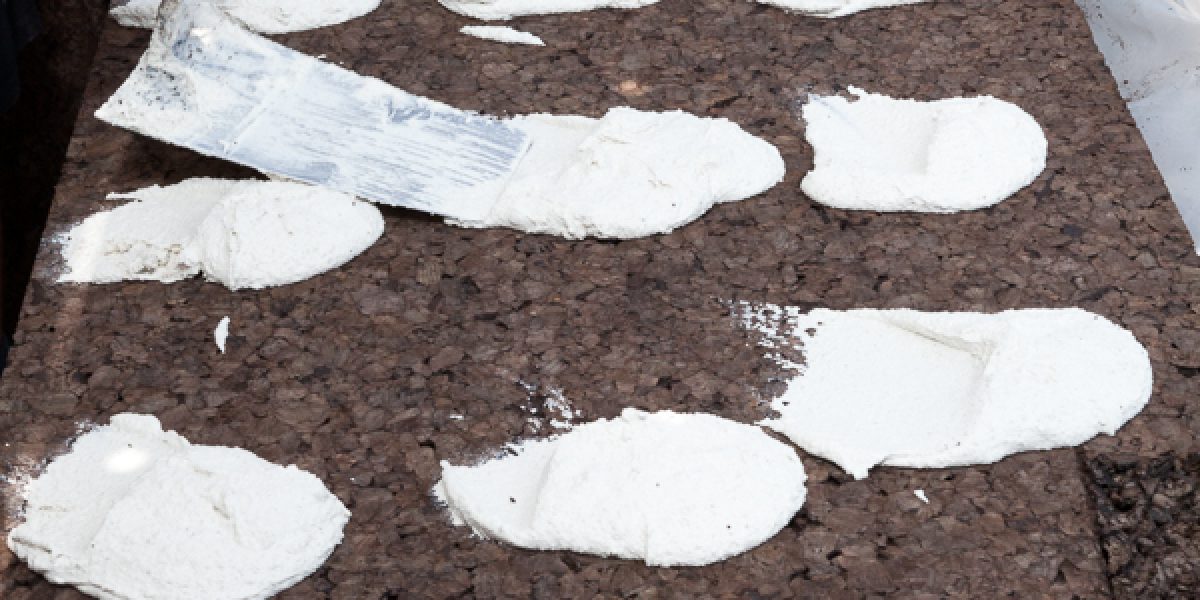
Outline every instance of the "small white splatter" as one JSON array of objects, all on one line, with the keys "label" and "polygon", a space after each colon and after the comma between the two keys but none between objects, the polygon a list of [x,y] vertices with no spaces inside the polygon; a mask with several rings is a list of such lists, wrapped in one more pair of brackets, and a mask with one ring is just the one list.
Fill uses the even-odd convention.
[{"label": "small white splatter", "polygon": [[465,26],[460,29],[461,33],[486,40],[514,44],[520,44],[538,46],[545,46],[544,41],[536,35],[504,26]]},{"label": "small white splatter", "polygon": [[217,346],[223,355],[226,351],[226,343],[229,332],[230,318],[231,317],[225,316],[219,322],[214,331],[214,338]]},{"label": "small white splatter", "polygon": [[923,502],[927,504],[930,503],[923,489],[918,489],[913,492],[915,496]]}]

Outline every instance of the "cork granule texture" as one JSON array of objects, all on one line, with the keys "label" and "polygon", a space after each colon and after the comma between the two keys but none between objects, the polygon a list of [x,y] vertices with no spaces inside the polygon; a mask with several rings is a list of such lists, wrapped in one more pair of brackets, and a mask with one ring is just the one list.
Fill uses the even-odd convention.
[{"label": "cork granule texture", "polygon": [[[380,242],[341,269],[292,286],[237,293],[203,281],[85,286],[54,284],[61,263],[52,236],[105,205],[105,193],[203,176],[252,177],[250,172],[105,125],[89,115],[128,76],[149,34],[106,24],[0,394],[0,463],[11,473],[36,473],[38,463],[64,450],[80,424],[126,411],[152,413],[195,443],[240,446],[275,462],[296,464],[319,475],[353,512],[344,541],[320,570],[281,596],[285,598],[575,598],[1148,597],[1195,589],[1197,551],[1194,509],[1200,373],[1200,261],[1078,9],[1071,0],[943,0],[822,21],[738,0],[666,0],[649,7],[518,19],[513,25],[543,37],[547,47],[507,46],[457,34],[469,21],[429,1],[386,0],[376,13],[340,26],[278,38],[295,48],[454,106],[500,115],[540,112],[599,116],[615,105],[725,117],[778,146],[788,165],[787,179],[764,195],[722,206],[672,234],[633,241],[572,241],[505,230],[466,230],[414,212],[386,209],[387,230]],[[1080,306],[1132,330],[1151,353],[1157,383],[1149,406],[1114,437],[1103,436],[1080,448],[1016,455],[993,465],[937,470],[878,468],[863,482],[802,451],[811,493],[804,509],[772,540],[742,555],[708,567],[667,569],[579,554],[517,550],[452,526],[428,494],[443,461],[475,461],[514,439],[547,434],[533,410],[556,388],[587,419],[616,416],[623,407],[709,412],[747,423],[763,417],[781,374],[730,317],[729,302],[738,300],[841,309],[867,307],[992,311],[1013,308]],[[954,215],[883,214],[823,209],[798,191],[812,158],[797,109],[810,93],[839,93],[852,84],[888,96],[926,99],[987,94],[1016,103],[1042,123],[1051,145],[1047,169],[1032,185],[993,208]],[[74,590],[49,584],[0,547],[0,596],[17,599],[76,597]],[[232,322],[227,355],[217,352],[211,330],[227,314]],[[6,530],[16,523],[15,487],[9,485]]]}]

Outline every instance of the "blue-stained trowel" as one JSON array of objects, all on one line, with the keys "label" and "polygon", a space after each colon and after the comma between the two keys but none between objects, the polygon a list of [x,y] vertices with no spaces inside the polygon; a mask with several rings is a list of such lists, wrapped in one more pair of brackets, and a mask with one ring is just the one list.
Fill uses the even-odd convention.
[{"label": "blue-stained trowel", "polygon": [[365,77],[292,50],[250,32],[207,0],[164,0],[152,41],[132,75],[95,115],[104,121],[205,154],[245,165],[265,173],[326,187],[384,204],[401,206],[464,220],[479,220],[486,214],[527,147],[526,134],[497,119],[465,111],[407,93],[376,79]]}]

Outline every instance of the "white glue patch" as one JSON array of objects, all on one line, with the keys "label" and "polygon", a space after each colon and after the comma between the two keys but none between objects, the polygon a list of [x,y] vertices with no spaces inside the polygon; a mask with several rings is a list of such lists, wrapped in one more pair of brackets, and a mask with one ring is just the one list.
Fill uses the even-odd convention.
[{"label": "white glue patch", "polygon": [[928,504],[929,502],[928,498],[923,489],[917,489],[912,493],[920,500],[924,503]]},{"label": "white glue patch", "polygon": [[442,479],[435,488],[435,495],[448,504],[456,523],[470,525],[477,534],[529,549],[564,550],[642,560],[652,566],[705,565],[747,551],[772,537],[790,521],[805,499],[805,472],[794,451],[757,428],[705,414],[649,413],[627,408],[618,418],[587,423],[553,439],[527,441],[513,447],[515,454],[473,466],[454,466],[442,461]]},{"label": "white glue patch", "polygon": [[73,585],[88,594],[102,598],[174,598],[178,599],[265,598],[290,587],[319,568],[341,540],[349,512],[318,478],[293,466],[280,467],[239,448],[194,445],[172,431],[165,432],[153,416],[122,414],[77,439],[68,453],[57,458],[27,487],[25,521],[10,532],[7,543],[15,554],[53,583]]},{"label": "white glue patch", "polygon": [[517,16],[579,12],[603,8],[633,9],[657,3],[660,0],[438,0],[442,5],[455,13],[483,20],[507,20]]},{"label": "white glue patch", "polygon": [[505,43],[545,46],[544,41],[536,35],[504,26],[465,26],[460,29],[460,33],[487,40]]},{"label": "white glue patch", "polygon": [[841,97],[813,97],[803,108],[807,139],[814,149],[814,169],[804,177],[800,188],[814,201],[837,208],[882,211],[907,211],[949,213],[992,206],[1031,183],[1045,169],[1048,143],[1041,127],[1030,115],[1016,105],[990,97],[952,98],[929,102],[892,98],[851,87],[849,91],[858,98],[853,102]]},{"label": "white glue patch", "polygon": [[229,334],[230,318],[231,317],[225,316],[219,322],[214,331],[214,340],[220,352],[224,354],[226,350],[226,342]]},{"label": "white glue patch", "polygon": [[801,345],[805,361],[800,375],[789,381],[786,392],[771,404],[781,416],[762,423],[786,435],[805,450],[833,461],[855,477],[863,478],[874,465],[932,468],[994,462],[1013,453],[1078,445],[1101,433],[1112,434],[1142,409],[1151,395],[1152,373],[1147,352],[1131,333],[1098,315],[1077,308],[1016,310],[997,313],[932,313],[907,310],[854,310],[843,312],[819,309],[803,314],[796,308],[741,306],[743,322],[771,337],[774,331],[788,331],[768,343]]},{"label": "white glue patch", "polygon": [[[267,34],[277,34],[307,30],[334,25],[365,15],[375,10],[382,0],[213,0],[217,7],[252,30]],[[161,0],[130,0],[125,3],[118,0],[110,11],[110,15],[122,25],[129,27],[154,28]]]},{"label": "white glue patch", "polygon": [[784,179],[785,165],[775,146],[742,130],[738,125],[725,119],[703,118],[679,111],[656,113],[621,107],[612,109],[601,119],[573,116],[532,115],[513,118],[510,123],[528,134],[532,145],[488,215],[480,221],[449,221],[466,227],[509,227],[532,233],[549,233],[573,239],[588,237],[627,239],[668,232],[701,216],[716,203],[739,200],[762,193]]},{"label": "white glue patch", "polygon": [[343,194],[297,183],[248,180],[236,181],[199,178],[166,187],[155,186],[109,197],[136,200],[117,208],[92,215],[69,231],[63,239],[62,253],[67,269],[58,281],[102,283],[130,280],[179,281],[203,272],[207,278],[235,290],[283,285],[307,279],[348,262],[375,242],[383,234],[383,218],[376,207]]},{"label": "white glue patch", "polygon": [[845,16],[865,10],[921,3],[929,0],[757,0],[761,3],[772,5],[811,16],[826,18],[832,18]]}]

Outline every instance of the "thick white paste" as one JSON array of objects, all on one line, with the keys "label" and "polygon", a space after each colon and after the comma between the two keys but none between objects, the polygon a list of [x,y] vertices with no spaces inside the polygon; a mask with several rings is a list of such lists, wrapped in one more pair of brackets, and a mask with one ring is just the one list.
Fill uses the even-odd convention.
[{"label": "thick white paste", "polygon": [[1112,434],[1145,406],[1151,394],[1152,372],[1147,352],[1131,333],[1096,314],[1078,309],[1028,309],[996,313],[933,313],[908,310],[854,310],[843,312],[820,309],[804,314],[793,308],[742,306],[746,324],[766,334],[766,346],[801,346],[805,365],[772,406],[781,416],[762,423],[784,434],[805,450],[833,461],[857,478],[864,478],[871,466],[942,467],[993,462],[1013,453],[1078,445],[1101,433]]},{"label": "thick white paste", "polygon": [[668,232],[701,216],[716,203],[739,200],[764,192],[783,179],[786,166],[775,146],[750,134],[726,119],[704,118],[679,111],[656,113],[618,106],[599,119],[576,116],[531,115],[513,118],[510,122],[527,133],[532,143],[488,215],[482,221],[450,221],[455,224],[473,227],[505,226],[533,233],[550,233],[573,239],[592,237],[627,239]]},{"label": "thick white paste", "polygon": [[657,3],[660,0],[438,0],[444,7],[459,14],[483,20],[507,20],[517,16],[579,12],[603,8],[633,9]]},{"label": "thick white paste", "polygon": [[214,341],[221,353],[224,354],[226,350],[226,344],[229,333],[230,317],[224,316],[219,322],[214,331]]},{"label": "thick white paste", "polygon": [[[367,14],[377,9],[382,0],[213,0],[218,7],[250,29],[261,33],[276,34],[308,30],[338,24]],[[110,11],[110,15],[123,25],[129,27],[154,28],[161,0],[131,0],[123,4],[118,0]]]},{"label": "thick white paste", "polygon": [[178,281],[202,273],[232,289],[269,287],[301,281],[344,264],[374,243],[383,234],[383,218],[376,207],[346,195],[298,183],[249,180],[237,181],[198,178],[167,187],[154,186],[126,194],[109,196],[136,201],[90,216],[66,234],[62,250],[67,269],[59,281],[102,283],[130,280]]},{"label": "thick white paste", "polygon": [[827,18],[832,18],[845,16],[865,10],[921,3],[929,0],[757,0],[761,3],[777,6],[788,10],[802,13],[812,16]]},{"label": "thick white paste", "polygon": [[805,472],[794,451],[757,428],[705,414],[647,413],[627,408],[619,418],[583,424],[557,438],[527,441],[511,448],[516,453],[475,466],[455,466],[442,462],[443,476],[434,493],[447,503],[457,523],[470,525],[477,534],[530,549],[565,550],[640,560],[658,566],[709,564],[743,552],[771,538],[790,521],[805,499]]},{"label": "thick white paste", "polygon": [[990,97],[952,98],[929,102],[892,98],[851,87],[850,92],[859,98],[853,102],[841,97],[814,97],[803,108],[807,139],[814,149],[814,169],[803,179],[801,188],[812,200],[838,208],[883,211],[910,211],[948,213],[985,207],[998,203],[1032,182],[1046,168],[1047,140],[1038,122],[1016,105]]},{"label": "thick white paste", "polygon": [[340,541],[350,513],[316,476],[292,466],[280,467],[238,448],[193,445],[172,431],[163,432],[156,417],[123,413],[77,439],[68,454],[58,457],[26,488],[24,522],[11,531],[7,543],[15,554],[52,582],[73,585],[91,596],[108,599],[172,598],[176,599],[265,598],[290,587],[320,567]]},{"label": "thick white paste", "polygon": [[505,43],[545,46],[544,41],[536,35],[505,26],[465,26],[460,29],[460,33],[487,40]]}]

